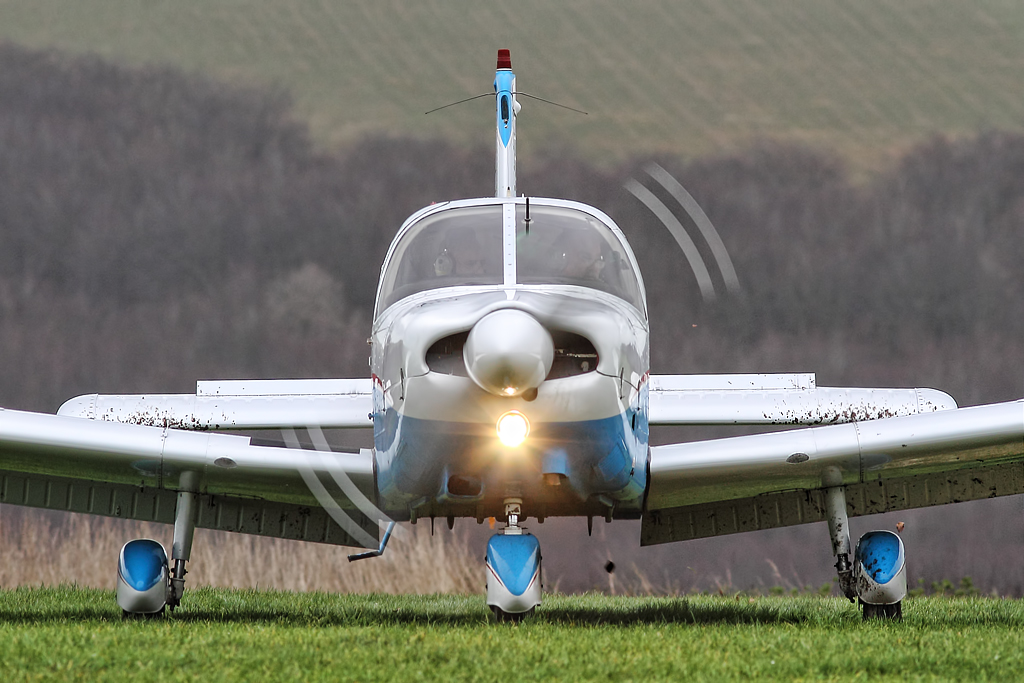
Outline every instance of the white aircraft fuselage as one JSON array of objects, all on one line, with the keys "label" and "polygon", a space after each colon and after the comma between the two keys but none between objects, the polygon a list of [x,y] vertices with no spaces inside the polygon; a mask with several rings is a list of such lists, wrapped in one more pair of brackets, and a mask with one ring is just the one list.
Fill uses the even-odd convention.
[{"label": "white aircraft fuselage", "polygon": [[[639,517],[647,480],[649,333],[643,286],[634,256],[620,230],[599,210],[571,201],[529,198],[487,198],[431,205],[409,218],[397,234],[382,268],[372,333],[373,418],[377,489],[381,507],[396,519],[426,517],[504,517],[506,501],[520,497],[524,515],[541,518],[551,515]],[[512,414],[512,440],[499,433],[498,420]]]}]

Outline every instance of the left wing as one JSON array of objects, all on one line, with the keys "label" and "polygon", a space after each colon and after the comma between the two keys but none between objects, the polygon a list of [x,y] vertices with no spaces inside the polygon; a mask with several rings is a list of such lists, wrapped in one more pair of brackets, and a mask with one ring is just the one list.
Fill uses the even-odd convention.
[{"label": "left wing", "polygon": [[824,487],[844,484],[849,514],[854,516],[1024,493],[1024,400],[933,413],[650,448],[650,489],[642,519],[641,544],[646,545],[792,525],[825,520]]}]

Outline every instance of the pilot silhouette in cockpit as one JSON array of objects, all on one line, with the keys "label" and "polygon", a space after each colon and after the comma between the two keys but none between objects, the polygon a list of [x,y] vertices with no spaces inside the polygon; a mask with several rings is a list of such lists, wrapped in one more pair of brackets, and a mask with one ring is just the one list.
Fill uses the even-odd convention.
[{"label": "pilot silhouette in cockpit", "polygon": [[603,258],[601,237],[591,232],[573,232],[565,235],[562,240],[563,246],[561,257],[560,274],[566,278],[584,280],[600,280],[605,263]]},{"label": "pilot silhouette in cockpit", "polygon": [[481,275],[486,272],[485,262],[479,240],[473,232],[467,230],[456,233],[446,240],[446,244],[434,262],[434,273],[436,277]]}]

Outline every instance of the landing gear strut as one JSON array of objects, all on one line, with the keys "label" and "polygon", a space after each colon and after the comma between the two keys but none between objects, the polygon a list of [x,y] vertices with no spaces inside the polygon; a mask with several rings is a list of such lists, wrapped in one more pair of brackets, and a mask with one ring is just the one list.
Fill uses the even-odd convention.
[{"label": "landing gear strut", "polygon": [[[195,528],[195,518],[197,493],[183,490],[178,493],[171,555],[172,565],[169,583],[167,603],[172,612],[180,604],[184,589],[185,576],[187,572],[185,565],[190,558]],[[186,477],[182,476],[182,484],[186,483]]]},{"label": "landing gear strut", "polygon": [[904,545],[899,536],[887,531],[874,531],[866,533],[860,538],[856,550],[851,553],[851,543],[845,493],[845,488],[839,484],[825,488],[825,504],[833,554],[837,559],[835,566],[838,574],[840,591],[852,602],[857,601],[862,607],[864,620],[879,619],[902,620],[902,600],[907,594]]},{"label": "landing gear strut", "polygon": [[168,605],[172,611],[180,604],[184,589],[185,566],[190,556],[194,533],[197,501],[195,473],[183,473],[180,480],[181,489],[177,496],[170,568],[166,551],[162,544],[153,539],[136,539],[128,542],[122,547],[119,558],[117,588],[117,602],[126,618],[162,616]]},{"label": "landing gear strut", "polygon": [[858,597],[853,576],[853,566],[850,559],[852,552],[844,486],[836,486],[825,489],[826,511],[833,555],[837,557],[836,568],[839,580],[839,588],[845,596],[853,603]]}]

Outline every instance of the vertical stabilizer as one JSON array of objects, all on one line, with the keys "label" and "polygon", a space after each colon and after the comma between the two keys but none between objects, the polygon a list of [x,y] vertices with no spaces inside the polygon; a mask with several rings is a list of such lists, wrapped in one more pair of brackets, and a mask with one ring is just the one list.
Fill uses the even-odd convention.
[{"label": "vertical stabilizer", "polygon": [[516,193],[516,158],[515,147],[516,143],[515,120],[520,107],[515,94],[515,77],[511,67],[510,51],[506,49],[498,50],[496,75],[494,85],[496,96],[496,175],[495,196],[500,197],[514,197]]}]

